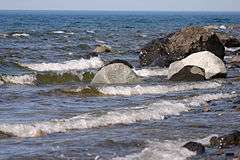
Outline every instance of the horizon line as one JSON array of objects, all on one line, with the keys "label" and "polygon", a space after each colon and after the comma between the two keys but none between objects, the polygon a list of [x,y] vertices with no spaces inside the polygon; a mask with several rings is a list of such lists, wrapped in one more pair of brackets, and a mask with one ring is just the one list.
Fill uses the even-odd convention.
[{"label": "horizon line", "polygon": [[88,12],[92,11],[101,12],[233,12],[237,13],[235,12],[240,12],[240,11],[236,11],[222,10],[224,11],[220,10],[127,10],[121,9],[117,10],[113,9],[83,9],[85,10],[81,9],[0,9],[0,11],[77,11],[75,12],[80,11],[84,11]]}]

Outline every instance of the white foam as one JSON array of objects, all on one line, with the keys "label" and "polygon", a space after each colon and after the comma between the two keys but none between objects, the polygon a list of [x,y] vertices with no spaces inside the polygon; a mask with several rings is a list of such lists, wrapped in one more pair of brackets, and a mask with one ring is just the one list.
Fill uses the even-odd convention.
[{"label": "white foam", "polygon": [[99,88],[99,91],[104,94],[109,95],[118,95],[129,96],[134,95],[153,94],[162,94],[166,93],[173,92],[188,90],[197,89],[201,89],[216,88],[221,86],[221,84],[216,82],[198,82],[194,84],[179,84],[172,86],[161,85],[149,86],[141,86],[139,85],[131,87],[123,86],[111,86]]},{"label": "white foam", "polygon": [[65,31],[58,30],[60,31],[54,31],[51,33],[58,34],[65,34]]},{"label": "white foam", "polygon": [[15,76],[11,76],[7,75],[9,76],[2,76],[2,79],[3,83],[7,83],[18,84],[34,84],[35,80],[36,82],[36,77],[33,75],[29,75]]},{"label": "white foam", "polygon": [[219,29],[226,30],[228,28],[224,25],[221,25],[219,28]]},{"label": "white foam", "polygon": [[[121,157],[113,158],[113,160],[185,160],[190,157],[196,155],[196,153],[192,152],[187,149],[182,147],[183,145],[187,143],[187,142],[176,141],[172,141],[156,142],[151,141],[147,143],[149,144],[148,145],[142,152],[133,154],[132,155],[128,155],[124,157]],[[192,141],[198,142],[204,145],[209,145],[209,142],[212,137],[217,135],[211,135],[207,137],[202,139],[194,140]]]},{"label": "white foam", "polygon": [[34,137],[39,136],[38,133],[46,133],[65,132],[69,130],[76,129],[81,129],[97,127],[112,125],[117,124],[127,124],[145,120],[159,119],[159,120],[163,119],[165,115],[179,115],[180,112],[186,111],[189,109],[184,104],[175,102],[162,101],[162,102],[152,104],[144,106],[130,108],[123,110],[118,110],[109,112],[101,116],[92,116],[85,114],[81,115],[68,119],[56,120],[44,122],[38,122],[30,124],[4,124],[0,125],[0,130],[4,132],[11,133],[19,137]]},{"label": "white foam", "polygon": [[217,134],[213,134],[209,136],[202,139],[201,139],[194,141],[202,144],[205,145],[210,145],[210,141],[212,137],[218,137],[218,135]]},{"label": "white foam", "polygon": [[74,35],[76,33],[72,32],[68,32],[64,34],[70,35]]},{"label": "white foam", "polygon": [[188,149],[181,147],[185,144],[184,143],[176,141],[165,141],[163,142],[149,142],[149,143],[148,147],[144,149],[141,153],[132,154],[122,158],[121,157],[115,158],[112,159],[114,160],[184,160],[188,157],[194,156],[195,154],[195,153],[188,150]]},{"label": "white foam", "polygon": [[158,68],[154,69],[142,69],[138,70],[134,69],[134,72],[139,76],[144,77],[159,76],[167,76],[168,72],[168,69],[166,68]]},{"label": "white foam", "polygon": [[102,44],[106,44],[106,42],[104,41],[99,40],[95,40],[96,42]]},{"label": "white foam", "polygon": [[186,103],[187,103],[192,106],[197,106],[201,105],[201,103],[213,100],[224,99],[228,98],[232,98],[236,96],[235,93],[231,94],[227,94],[220,93],[216,94],[205,94],[193,97],[187,98],[184,100],[182,100]]},{"label": "white foam", "polygon": [[1,38],[2,37],[5,38],[9,35],[8,34],[4,33],[0,33]]},{"label": "white foam", "polygon": [[225,47],[225,51],[231,52],[235,52],[240,50],[240,47],[230,47],[232,48]]},{"label": "white foam", "polygon": [[87,30],[86,32],[91,34],[95,34],[95,31],[91,30]]},{"label": "white foam", "polygon": [[[204,103],[206,99],[209,100],[225,98],[230,98],[238,95],[232,94],[205,94],[207,95],[202,95],[189,98],[182,100],[178,100],[166,101],[162,100],[158,102],[146,105],[122,109],[111,111],[99,116],[84,114],[68,119],[64,119],[48,121],[44,122],[38,122],[26,124],[9,124],[5,123],[0,125],[0,130],[7,133],[11,133],[19,137],[32,137],[41,136],[45,134],[60,132],[65,132],[69,130],[76,129],[83,129],[90,128],[99,127],[118,124],[125,124],[134,123],[139,121],[150,120],[162,120],[165,116],[170,115],[178,115],[182,112],[185,112],[189,110],[191,105],[195,105],[197,104]],[[193,101],[198,103],[190,103]]]},{"label": "white foam", "polygon": [[58,71],[75,70],[82,70],[92,68],[99,68],[104,65],[104,62],[100,59],[102,58],[97,57],[93,57],[89,59],[82,59],[84,58],[77,60],[73,60],[67,61],[63,63],[45,63],[33,64],[22,64],[20,65],[29,68],[33,70],[40,71]]},{"label": "white foam", "polygon": [[29,34],[25,33],[15,33],[11,35],[14,37],[26,37],[31,36]]}]

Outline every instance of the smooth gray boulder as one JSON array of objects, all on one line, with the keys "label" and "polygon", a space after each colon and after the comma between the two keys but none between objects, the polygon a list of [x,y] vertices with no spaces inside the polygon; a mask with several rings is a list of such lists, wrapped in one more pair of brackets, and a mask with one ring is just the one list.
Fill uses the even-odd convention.
[{"label": "smooth gray boulder", "polygon": [[[168,79],[173,80],[182,80],[187,79],[188,81],[188,77],[193,77],[197,75],[201,77],[202,76],[204,75],[205,79],[210,79],[216,77],[225,77],[227,73],[226,67],[222,60],[209,51],[202,51],[204,52],[199,52],[192,54],[184,59],[175,62],[171,64],[170,65],[168,72]],[[181,71],[185,68],[189,68],[184,70],[185,72]],[[197,81],[200,78],[196,78]],[[178,73],[180,72],[181,74]]]},{"label": "smooth gray boulder", "polygon": [[119,61],[120,62],[113,63],[111,62],[105,66],[100,69],[96,74],[91,83],[96,84],[117,84],[132,83],[138,81],[138,77],[136,74],[129,65],[124,64]]}]

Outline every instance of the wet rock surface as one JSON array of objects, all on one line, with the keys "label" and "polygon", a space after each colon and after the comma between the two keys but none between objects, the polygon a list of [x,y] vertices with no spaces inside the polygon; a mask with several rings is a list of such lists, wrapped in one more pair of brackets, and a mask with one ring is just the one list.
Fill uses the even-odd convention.
[{"label": "wet rock surface", "polygon": [[171,63],[175,61],[186,57],[194,53],[202,51],[209,51],[211,52],[221,59],[223,59],[225,55],[224,51],[225,51],[224,47],[222,43],[216,34],[206,29],[199,27],[187,27],[177,32],[170,34],[163,38],[156,39],[144,46],[140,51],[140,62],[141,66],[155,66],[168,67]]}]

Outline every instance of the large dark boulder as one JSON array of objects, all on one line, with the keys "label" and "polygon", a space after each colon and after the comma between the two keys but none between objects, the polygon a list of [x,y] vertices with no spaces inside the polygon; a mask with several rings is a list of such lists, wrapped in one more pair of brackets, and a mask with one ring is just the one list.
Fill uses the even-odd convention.
[{"label": "large dark boulder", "polygon": [[199,27],[188,27],[174,33],[170,34],[163,38],[156,39],[149,43],[144,46],[140,51],[140,66],[154,66],[167,67],[173,62],[184,58],[190,55],[190,54],[202,51],[209,51],[211,52],[221,59],[223,59],[225,55],[225,50],[223,45],[216,34],[206,29]]}]

